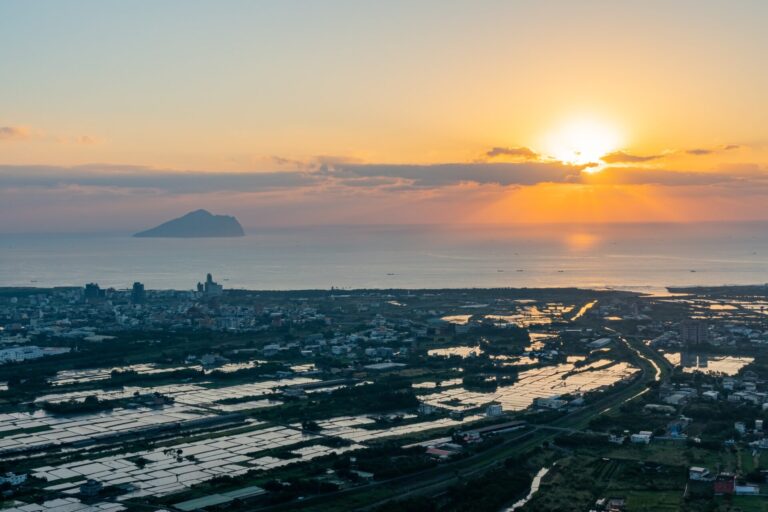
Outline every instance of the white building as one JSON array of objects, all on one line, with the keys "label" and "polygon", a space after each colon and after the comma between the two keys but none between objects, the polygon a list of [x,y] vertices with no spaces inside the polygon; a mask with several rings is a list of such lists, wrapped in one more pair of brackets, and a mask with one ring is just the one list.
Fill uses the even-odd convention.
[{"label": "white building", "polygon": [[10,472],[0,477],[0,484],[8,483],[13,486],[19,485],[23,483],[27,480],[27,474],[17,474]]},{"label": "white building", "polygon": [[45,355],[42,349],[36,346],[23,346],[19,347],[14,347],[0,350],[0,364],[12,362],[16,362],[43,357]]},{"label": "white building", "polygon": [[595,349],[603,348],[613,341],[609,338],[601,338],[591,342],[586,345],[590,348]]},{"label": "white building", "polygon": [[689,479],[698,481],[710,479],[710,472],[706,468],[700,467],[689,467]]},{"label": "white building", "polygon": [[546,397],[538,398],[534,399],[534,404],[536,407],[550,409],[559,409],[567,405],[566,401],[559,398],[559,396],[555,396],[551,397]]},{"label": "white building", "polygon": [[639,433],[631,435],[630,440],[632,443],[639,444],[649,444],[652,438],[652,431],[640,431]]},{"label": "white building", "polygon": [[429,415],[435,413],[438,409],[434,406],[423,402],[421,403],[420,403],[417,410],[419,414],[424,415]]},{"label": "white building", "polygon": [[499,416],[503,414],[503,409],[501,405],[499,404],[490,404],[486,409],[486,416],[492,417],[497,416]]}]

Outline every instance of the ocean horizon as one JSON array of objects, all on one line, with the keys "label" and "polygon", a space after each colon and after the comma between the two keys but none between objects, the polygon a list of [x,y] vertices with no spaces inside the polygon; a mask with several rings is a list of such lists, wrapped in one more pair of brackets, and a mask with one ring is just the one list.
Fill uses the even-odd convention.
[{"label": "ocean horizon", "polygon": [[427,288],[566,287],[622,289],[653,292],[672,286],[704,286],[762,284],[768,282],[768,222],[743,222],[739,223],[653,224],[482,226],[459,227],[370,225],[273,228],[249,228],[244,238],[132,238],[131,233],[45,234],[21,234],[0,236],[0,286],[81,286],[88,282],[123,289],[140,280],[150,289],[191,289],[209,272],[227,288],[274,290],[380,288]]}]

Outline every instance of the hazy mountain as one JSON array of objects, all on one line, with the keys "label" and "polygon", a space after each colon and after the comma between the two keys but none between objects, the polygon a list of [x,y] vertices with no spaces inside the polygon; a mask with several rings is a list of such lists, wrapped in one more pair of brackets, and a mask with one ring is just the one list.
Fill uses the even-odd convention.
[{"label": "hazy mountain", "polygon": [[151,229],[137,233],[134,237],[157,237],[180,238],[211,237],[239,237],[245,234],[242,227],[235,217],[224,215],[214,215],[203,208],[189,213],[181,217],[171,220]]}]

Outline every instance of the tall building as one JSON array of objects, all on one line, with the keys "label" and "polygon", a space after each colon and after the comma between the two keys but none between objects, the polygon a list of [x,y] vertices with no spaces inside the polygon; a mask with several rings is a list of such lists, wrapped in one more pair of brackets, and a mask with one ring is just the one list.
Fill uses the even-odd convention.
[{"label": "tall building", "polygon": [[206,297],[212,297],[219,296],[223,294],[223,286],[212,280],[212,275],[208,272],[205,283],[197,283],[197,289],[199,293]]},{"label": "tall building", "polygon": [[144,304],[146,301],[146,295],[145,288],[143,284],[139,282],[135,282],[133,285],[131,295],[131,302],[134,304]]},{"label": "tall building", "polygon": [[704,321],[689,319],[680,323],[680,330],[681,340],[683,344],[690,346],[703,344],[708,342],[708,326]]},{"label": "tall building", "polygon": [[105,290],[100,289],[99,285],[95,283],[89,283],[85,285],[84,292],[84,299],[88,302],[93,302],[98,301],[105,298],[106,294]]}]

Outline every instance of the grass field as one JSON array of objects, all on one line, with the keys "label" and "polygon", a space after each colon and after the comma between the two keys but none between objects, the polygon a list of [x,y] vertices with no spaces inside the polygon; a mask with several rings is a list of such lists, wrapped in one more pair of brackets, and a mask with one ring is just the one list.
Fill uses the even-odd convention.
[{"label": "grass field", "polygon": [[682,498],[682,492],[678,491],[629,491],[626,496],[627,510],[633,512],[673,512],[679,510]]},{"label": "grass field", "polygon": [[[768,499],[764,496],[736,496],[731,499],[732,510],[739,510],[743,512],[768,512]],[[723,502],[724,498],[719,498],[718,501]]]},{"label": "grass field", "polygon": [[606,457],[625,459],[631,459],[656,462],[660,464],[676,466],[689,466],[693,465],[707,467],[714,470],[719,464],[723,470],[736,471],[737,461],[736,455],[725,449],[716,451],[690,447],[678,442],[655,442],[649,445],[632,445],[617,447],[604,453]]}]

